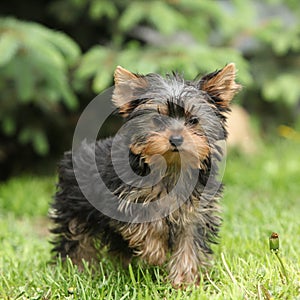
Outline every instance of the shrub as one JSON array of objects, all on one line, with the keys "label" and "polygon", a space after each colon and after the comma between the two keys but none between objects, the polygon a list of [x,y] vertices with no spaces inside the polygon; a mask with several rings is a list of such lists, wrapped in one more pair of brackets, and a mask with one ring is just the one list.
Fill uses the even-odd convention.
[{"label": "shrub", "polygon": [[0,89],[1,93],[0,108],[0,149],[0,161],[7,161],[14,150],[19,151],[18,156],[22,159],[21,147],[30,145],[34,152],[41,156],[49,155],[49,133],[56,127],[64,127],[64,110],[74,111],[78,106],[78,100],[69,81],[71,67],[75,66],[80,56],[79,46],[69,37],[62,33],[51,30],[37,23],[25,22],[12,18],[0,18],[0,25]]}]

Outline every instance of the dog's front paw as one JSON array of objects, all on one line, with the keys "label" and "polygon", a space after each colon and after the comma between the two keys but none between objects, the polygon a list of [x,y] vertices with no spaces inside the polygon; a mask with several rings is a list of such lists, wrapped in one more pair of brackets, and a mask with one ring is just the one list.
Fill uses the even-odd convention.
[{"label": "dog's front paw", "polygon": [[183,288],[183,289],[190,285],[199,285],[200,281],[200,275],[198,271],[194,272],[195,271],[188,273],[182,272],[182,270],[178,270],[180,271],[175,273],[177,274],[170,274],[169,276],[169,280],[170,280],[173,287],[178,289],[179,288]]}]

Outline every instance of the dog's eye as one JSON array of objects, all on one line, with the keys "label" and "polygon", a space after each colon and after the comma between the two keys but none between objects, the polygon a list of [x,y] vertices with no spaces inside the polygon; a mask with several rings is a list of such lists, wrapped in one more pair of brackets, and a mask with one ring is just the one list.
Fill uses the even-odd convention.
[{"label": "dog's eye", "polygon": [[199,122],[199,118],[195,116],[193,116],[187,120],[187,124],[192,125],[197,125]]},{"label": "dog's eye", "polygon": [[156,127],[160,130],[163,130],[165,127],[165,125],[162,119],[162,118],[155,116],[152,119],[152,121],[155,127]]}]

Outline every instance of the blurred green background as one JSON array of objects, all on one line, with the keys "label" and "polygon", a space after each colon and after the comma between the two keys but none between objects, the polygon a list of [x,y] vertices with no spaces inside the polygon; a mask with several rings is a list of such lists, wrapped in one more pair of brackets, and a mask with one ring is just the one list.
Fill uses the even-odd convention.
[{"label": "blurred green background", "polygon": [[[199,73],[212,72],[230,62],[235,62],[239,71],[237,80],[245,87],[235,102],[245,107],[255,121],[260,135],[266,140],[282,135],[292,139],[299,139],[300,87],[300,9],[299,0],[271,0],[267,1],[241,0],[224,1],[202,0],[131,1],[127,0],[12,0],[0,1],[0,180],[25,172],[41,173],[54,172],[55,162],[63,151],[70,148],[73,131],[80,113],[93,97],[113,84],[113,71],[118,64],[132,71],[141,73],[156,72],[164,73],[176,70],[183,72],[186,78],[192,79]],[[277,131],[279,125],[285,130]]]}]

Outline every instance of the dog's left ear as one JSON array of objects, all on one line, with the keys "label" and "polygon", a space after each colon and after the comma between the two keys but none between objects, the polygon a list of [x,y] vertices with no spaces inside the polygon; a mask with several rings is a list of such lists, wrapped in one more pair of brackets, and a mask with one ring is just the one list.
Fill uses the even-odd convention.
[{"label": "dog's left ear", "polygon": [[147,85],[147,82],[144,77],[133,73],[125,69],[118,65],[114,73],[114,78],[115,86],[114,91],[112,96],[112,100],[115,106],[119,109],[119,113],[126,117],[136,106],[135,99],[138,90],[144,89]]},{"label": "dog's left ear", "polygon": [[200,89],[206,92],[215,99],[217,104],[224,108],[228,107],[232,99],[237,92],[241,90],[242,86],[235,82],[236,72],[236,68],[234,63],[230,63],[222,69],[206,75],[201,78],[199,83],[200,85]]}]

